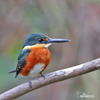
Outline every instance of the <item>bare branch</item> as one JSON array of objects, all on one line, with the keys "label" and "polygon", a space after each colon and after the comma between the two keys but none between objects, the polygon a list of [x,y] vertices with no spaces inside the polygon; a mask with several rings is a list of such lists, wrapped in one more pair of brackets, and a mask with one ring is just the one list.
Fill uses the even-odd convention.
[{"label": "bare branch", "polygon": [[0,100],[11,100],[18,97],[23,95],[31,91],[42,87],[50,84],[53,83],[61,81],[75,77],[89,72],[94,71],[100,68],[100,58],[95,60],[82,64],[72,67],[60,70],[46,74],[45,75],[45,80],[43,77],[39,77],[32,80],[31,81],[32,85],[31,83],[32,87],[29,86],[29,82],[27,82],[15,87],[16,88],[13,88],[1,94],[0,95]]}]

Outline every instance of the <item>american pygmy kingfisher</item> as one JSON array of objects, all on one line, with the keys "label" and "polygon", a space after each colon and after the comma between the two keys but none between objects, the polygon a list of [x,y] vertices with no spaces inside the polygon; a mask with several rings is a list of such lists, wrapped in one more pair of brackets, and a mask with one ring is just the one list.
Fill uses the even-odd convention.
[{"label": "american pygmy kingfisher", "polygon": [[42,76],[42,73],[48,65],[50,61],[51,55],[49,50],[48,49],[49,46],[53,43],[59,43],[68,42],[71,40],[63,39],[56,39],[50,38],[46,35],[42,33],[31,33],[33,34],[29,34],[26,38],[24,42],[23,48],[22,49],[19,55],[18,59],[18,63],[16,68],[17,69],[10,72],[11,73],[16,72],[16,76],[14,77],[17,77],[19,73],[23,75],[24,76],[28,76],[31,72],[33,76],[34,75],[41,74]]}]

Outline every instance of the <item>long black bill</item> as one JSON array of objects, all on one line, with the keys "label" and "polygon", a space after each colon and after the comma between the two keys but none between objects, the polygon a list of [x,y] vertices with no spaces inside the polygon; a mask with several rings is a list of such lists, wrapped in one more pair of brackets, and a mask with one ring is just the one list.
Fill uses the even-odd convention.
[{"label": "long black bill", "polygon": [[48,43],[61,43],[66,42],[70,42],[72,40],[64,39],[57,39],[49,38],[48,41]]}]

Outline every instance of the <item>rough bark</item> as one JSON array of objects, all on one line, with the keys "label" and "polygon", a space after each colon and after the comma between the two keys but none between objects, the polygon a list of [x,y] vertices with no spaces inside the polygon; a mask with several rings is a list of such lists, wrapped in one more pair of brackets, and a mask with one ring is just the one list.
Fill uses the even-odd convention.
[{"label": "rough bark", "polygon": [[83,74],[88,73],[92,71],[98,70],[100,67],[100,58],[86,63],[85,63],[75,66],[69,68],[63,69],[53,72],[43,75],[45,76],[45,78],[43,77],[39,77],[32,80],[30,80],[31,84],[31,86],[30,88],[29,82],[24,83],[9,90],[1,94],[0,95],[0,100],[11,100],[15,98],[19,98],[18,97],[23,95],[31,91],[42,87],[53,83],[61,81],[75,77]]}]

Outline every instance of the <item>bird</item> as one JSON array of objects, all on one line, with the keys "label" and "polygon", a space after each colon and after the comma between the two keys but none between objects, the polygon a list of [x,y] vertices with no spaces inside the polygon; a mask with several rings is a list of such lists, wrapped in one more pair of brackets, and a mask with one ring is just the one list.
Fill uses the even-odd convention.
[{"label": "bird", "polygon": [[27,35],[24,41],[24,45],[22,46],[22,50],[20,52],[18,57],[18,61],[17,66],[15,70],[10,71],[10,73],[16,73],[15,78],[20,74],[23,76],[29,76],[30,74],[34,76],[35,75],[41,74],[39,75],[43,76],[42,72],[45,70],[50,62],[51,56],[51,54],[48,48],[51,44],[55,43],[59,43],[68,42],[71,40],[65,39],[55,38],[51,38],[46,35],[45,34],[36,32],[37,33],[31,33]]}]

